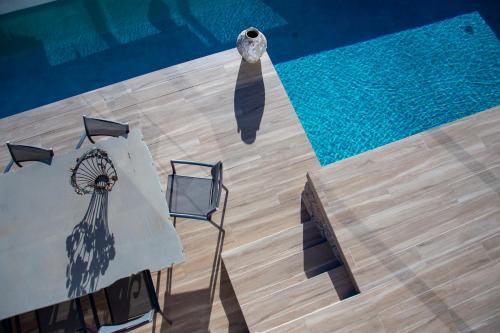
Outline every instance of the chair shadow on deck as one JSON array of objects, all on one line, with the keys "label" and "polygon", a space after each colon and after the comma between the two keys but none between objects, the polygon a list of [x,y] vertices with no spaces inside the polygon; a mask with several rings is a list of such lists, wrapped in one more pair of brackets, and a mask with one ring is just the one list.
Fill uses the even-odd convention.
[{"label": "chair shadow on deck", "polygon": [[244,317],[242,313],[228,274],[223,262],[222,264],[221,273],[221,278],[219,296],[226,316],[228,320],[228,333],[239,333],[248,332],[248,328],[245,321]]},{"label": "chair shadow on deck", "polygon": [[[193,331],[208,332],[215,292],[221,261],[221,254],[224,242],[225,230],[219,230],[211,269],[209,282],[207,287],[191,291],[176,293],[172,291],[173,277],[174,266],[166,270],[166,289],[164,295],[164,303],[163,310],[166,316],[173,321],[172,325],[163,320],[159,332],[188,332]],[[160,284],[162,271],[157,274],[156,288],[157,292]],[[152,332],[157,332],[154,328]]]},{"label": "chair shadow on deck", "polygon": [[100,276],[104,274],[115,256],[114,239],[114,235],[110,233],[108,225],[108,191],[104,190],[97,190],[93,192],[88,208],[81,222],[74,227],[71,234],[66,238],[66,250],[69,261],[66,271],[67,278],[66,287],[68,291],[68,297],[74,298],[86,293],[94,291],[98,283]]},{"label": "chair shadow on deck", "polygon": [[255,142],[262,118],[265,104],[265,88],[262,73],[262,68],[261,61],[254,64],[241,60],[234,95],[234,109],[238,132],[241,133],[241,138],[244,143],[251,144]]},{"label": "chair shadow on deck", "polygon": [[[164,293],[164,301],[163,310],[166,316],[172,319],[172,326],[163,319],[159,332],[210,332],[209,328],[213,305],[217,289],[218,289],[222,304],[229,321],[229,332],[246,332],[246,329],[240,329],[241,325],[232,321],[235,317],[233,313],[228,314],[226,302],[231,301],[231,295],[227,295],[227,281],[225,280],[224,271],[221,254],[223,249],[225,234],[223,227],[228,198],[228,192],[227,190],[224,199],[222,211],[220,215],[220,228],[218,228],[218,235],[213,257],[211,260],[211,268],[208,286],[198,290],[176,293],[172,291],[173,277],[174,266],[166,270],[166,289]],[[157,294],[162,280],[162,272],[158,272],[155,283]],[[155,326],[153,326],[153,333],[157,331]]]}]

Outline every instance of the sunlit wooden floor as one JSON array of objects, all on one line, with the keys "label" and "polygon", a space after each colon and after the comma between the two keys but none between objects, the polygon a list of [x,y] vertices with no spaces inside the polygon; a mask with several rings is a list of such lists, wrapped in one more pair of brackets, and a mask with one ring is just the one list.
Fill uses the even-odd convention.
[{"label": "sunlit wooden floor", "polygon": [[[165,270],[154,275],[161,305],[174,323],[171,327],[158,316],[153,324],[140,328],[139,332],[238,332],[246,330],[226,275],[221,270],[220,252],[300,224],[300,195],[306,181],[306,172],[320,168],[318,162],[268,56],[263,57],[261,64],[253,65],[242,63],[237,51],[233,49],[125,81],[0,120],[0,140],[54,148],[56,154],[74,149],[82,130],[82,114],[129,122],[132,128],[140,128],[151,151],[164,188],[172,159],[183,159],[224,162],[224,182],[229,189],[224,225],[226,232],[222,234],[208,223],[190,220],[177,220],[176,227],[183,243],[186,256],[185,263],[175,266],[172,272]],[[31,315],[24,315],[22,322],[24,331],[32,331],[36,324]],[[7,149],[3,145],[0,149],[0,165],[6,165],[9,159]],[[220,213],[214,220],[220,221]]]},{"label": "sunlit wooden floor", "polygon": [[[186,262],[152,275],[165,315],[174,321],[172,327],[158,315],[153,323],[139,328],[137,332],[246,332],[246,326],[221,259],[222,252],[297,226],[303,221],[301,195],[307,180],[307,174],[344,258],[345,266],[351,271],[360,293],[312,313],[291,317],[288,324],[275,328],[275,332],[348,332],[466,331],[497,332],[500,325],[499,197],[500,133],[500,109],[496,108],[445,126],[340,162],[321,169],[270,60],[266,54],[258,65],[242,63],[237,51],[232,49],[122,82],[0,120],[0,140],[54,148],[56,154],[74,149],[83,130],[81,116],[87,115],[129,122],[131,127],[140,128],[151,151],[164,189],[172,158],[213,162],[224,161],[224,182],[229,189],[225,213],[219,212],[214,221],[224,223],[225,234],[206,222],[179,219],[175,223],[186,253]],[[21,317],[23,331],[30,332],[37,328],[33,313]],[[0,146],[0,165],[6,165],[10,159],[5,146]],[[102,298],[98,296],[98,307],[103,318],[107,316]],[[89,305],[84,301],[88,324],[92,327]]]},{"label": "sunlit wooden floor", "polygon": [[388,332],[500,332],[500,107],[488,110],[330,165],[309,174],[310,183],[322,208],[317,215],[327,225],[360,291],[358,295],[329,306],[284,325],[272,332]]}]

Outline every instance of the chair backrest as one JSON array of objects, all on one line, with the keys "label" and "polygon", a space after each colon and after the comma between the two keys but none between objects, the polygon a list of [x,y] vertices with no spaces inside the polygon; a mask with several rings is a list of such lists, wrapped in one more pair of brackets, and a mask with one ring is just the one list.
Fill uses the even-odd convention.
[{"label": "chair backrest", "polygon": [[39,330],[41,333],[64,332],[75,332],[86,331],[86,328],[80,301],[79,299],[73,300],[39,309],[35,311]]},{"label": "chair backrest", "polygon": [[1,320],[0,327],[0,333],[22,333],[23,331],[21,327],[20,319],[19,314],[15,316],[10,318],[8,318]]},{"label": "chair backrest", "polygon": [[110,286],[105,288],[105,293],[113,325],[114,324],[121,324],[140,316],[152,310],[154,306],[153,306],[151,298],[154,291],[151,291],[148,279],[148,272],[144,271],[143,272],[118,280]]},{"label": "chair backrest", "polygon": [[84,125],[86,134],[89,139],[92,143],[95,143],[92,138],[94,136],[108,136],[117,137],[121,136],[126,137],[129,132],[129,125],[125,123],[120,123],[108,120],[88,117],[87,116],[83,116]]},{"label": "chair backrest", "polygon": [[0,326],[0,333],[13,333],[12,325],[11,320],[11,318],[7,318],[7,319],[2,320]]},{"label": "chair backrest", "polygon": [[44,163],[50,165],[52,161],[54,154],[52,149],[46,149],[32,146],[11,144],[7,141],[7,146],[13,160],[19,167],[23,167],[20,163],[28,161],[36,161]]},{"label": "chair backrest", "polygon": [[213,166],[211,170],[212,180],[212,188],[210,201],[211,209],[214,210],[218,207],[221,195],[223,180],[223,166],[222,162],[219,161]]}]

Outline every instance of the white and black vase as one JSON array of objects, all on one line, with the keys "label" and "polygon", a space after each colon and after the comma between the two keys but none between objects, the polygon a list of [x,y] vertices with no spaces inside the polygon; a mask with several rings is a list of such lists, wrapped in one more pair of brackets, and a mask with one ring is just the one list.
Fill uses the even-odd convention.
[{"label": "white and black vase", "polygon": [[266,52],[267,46],[267,41],[265,36],[257,28],[251,27],[242,31],[239,35],[237,39],[237,47],[238,51],[244,60],[250,63],[254,63],[258,62],[263,53]]}]

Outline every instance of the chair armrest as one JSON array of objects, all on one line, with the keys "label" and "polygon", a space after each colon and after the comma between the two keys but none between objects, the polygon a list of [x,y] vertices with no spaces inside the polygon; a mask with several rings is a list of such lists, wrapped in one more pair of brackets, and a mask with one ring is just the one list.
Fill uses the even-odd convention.
[{"label": "chair armrest", "polygon": [[209,216],[205,215],[192,214],[182,213],[170,212],[170,216],[173,217],[185,218],[199,220],[207,220]]},{"label": "chair armrest", "polygon": [[196,166],[208,167],[211,168],[215,166],[214,164],[205,163],[201,162],[190,161],[184,160],[171,160],[171,164],[174,175],[176,172],[175,168],[175,164],[193,165]]},{"label": "chair armrest", "polygon": [[98,331],[98,333],[109,333],[126,331],[137,327],[150,322],[153,320],[153,316],[155,312],[153,309],[141,316],[135,319],[122,324],[114,325],[105,325],[100,327]]}]

